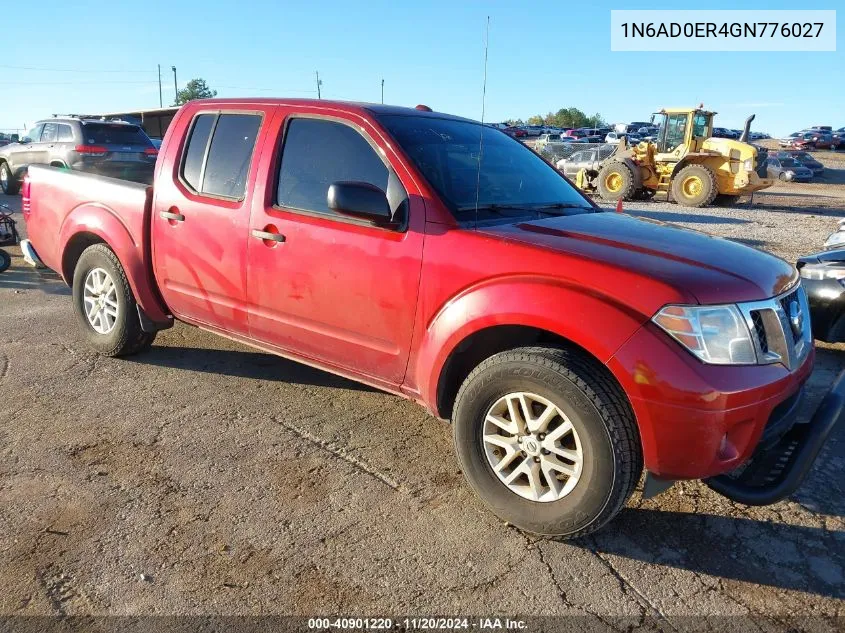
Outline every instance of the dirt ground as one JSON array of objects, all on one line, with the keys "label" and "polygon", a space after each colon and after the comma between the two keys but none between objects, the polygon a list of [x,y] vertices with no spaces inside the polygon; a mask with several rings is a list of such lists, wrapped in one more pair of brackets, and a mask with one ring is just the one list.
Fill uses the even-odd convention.
[{"label": "dirt ground", "polygon": [[[664,630],[747,627],[775,631],[797,616],[821,630],[843,630],[845,608],[845,425],[836,431],[806,483],[791,501],[756,509],[732,503],[697,482],[683,482],[655,499],[643,502],[638,491],[620,516],[600,533],[574,543],[535,539],[503,524],[485,510],[463,482],[452,451],[449,428],[412,403],[297,364],[263,354],[181,324],[160,334],[151,352],[125,360],[98,358],[78,338],[68,289],[52,275],[27,268],[15,248],[13,267],[0,277],[0,615],[204,614],[396,615],[580,615],[584,621],[621,629],[649,622]],[[845,211],[845,154],[820,154],[831,169],[822,182],[780,186],[756,195],[751,206],[691,210],[658,202],[629,206],[630,213],[666,220],[768,249],[790,260],[817,249]],[[845,362],[845,346],[821,346],[804,413],[808,416]],[[726,616],[718,628],[691,616]],[[19,198],[0,196],[0,201],[18,210]]]}]

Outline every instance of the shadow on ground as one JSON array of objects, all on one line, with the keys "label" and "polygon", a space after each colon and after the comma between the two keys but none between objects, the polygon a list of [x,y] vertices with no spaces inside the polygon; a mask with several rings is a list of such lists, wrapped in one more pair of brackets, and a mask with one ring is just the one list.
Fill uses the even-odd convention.
[{"label": "shadow on ground", "polygon": [[64,282],[59,275],[48,269],[38,269],[31,267],[25,263],[22,257],[17,257],[11,252],[13,258],[11,267],[0,274],[0,289],[23,290],[38,290],[47,294],[62,295],[71,295],[71,290]]},{"label": "shadow on ground", "polygon": [[377,391],[370,387],[321,370],[270,354],[249,351],[178,347],[165,347],[153,346],[148,352],[125,359],[141,364],[217,374],[234,377],[276,381],[296,384],[338,388],[361,391]]},{"label": "shadow on ground", "polygon": [[752,519],[630,508],[624,510],[610,525],[596,535],[569,543],[596,552],[733,580],[845,599],[845,532]]}]

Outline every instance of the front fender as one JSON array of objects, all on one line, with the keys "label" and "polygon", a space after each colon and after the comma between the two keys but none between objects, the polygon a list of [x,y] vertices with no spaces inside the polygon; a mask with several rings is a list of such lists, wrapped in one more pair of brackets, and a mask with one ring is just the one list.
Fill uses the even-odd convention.
[{"label": "front fender", "polygon": [[567,284],[559,280],[524,276],[485,282],[463,292],[446,303],[428,323],[411,366],[414,372],[411,377],[417,384],[421,400],[433,411],[437,412],[437,387],[447,359],[460,343],[473,334],[487,328],[504,325],[533,327],[564,338],[585,349],[602,363],[606,363],[614,353],[648,318],[608,296],[599,294],[588,288]]},{"label": "front fender", "polygon": [[[103,240],[114,252],[122,264],[134,296],[138,304],[153,322],[163,323],[168,321],[168,311],[158,295],[152,275],[151,268],[146,261],[143,241],[139,241],[113,210],[104,205],[93,203],[87,203],[72,210],[66,217],[59,231],[59,240],[62,264],[75,237],[85,233],[92,234]],[[70,283],[62,266],[57,267],[66,282]]]}]

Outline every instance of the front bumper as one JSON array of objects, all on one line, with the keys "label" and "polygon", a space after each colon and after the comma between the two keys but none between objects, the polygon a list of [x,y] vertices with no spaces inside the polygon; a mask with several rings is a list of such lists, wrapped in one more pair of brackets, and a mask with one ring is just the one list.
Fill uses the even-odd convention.
[{"label": "front bumper", "polygon": [[770,421],[783,411],[779,407],[797,395],[812,372],[814,357],[813,350],[792,372],[780,364],[745,366],[718,366],[701,363],[650,322],[632,336],[607,363],[627,394],[640,429],[645,465],[649,472],[662,479],[704,479],[735,470],[750,458]]},{"label": "front bumper", "polygon": [[741,171],[733,177],[732,181],[729,180],[728,190],[721,192],[733,195],[747,195],[759,190],[770,187],[774,184],[774,180],[770,178],[762,178],[754,171]]},{"label": "front bumper", "polygon": [[766,442],[765,434],[748,463],[736,471],[706,480],[706,484],[715,491],[735,501],[748,505],[769,505],[789,497],[801,484],[814,463],[827,438],[845,413],[845,370],[843,370],[824,398],[810,421],[806,423],[789,425],[783,434]]},{"label": "front bumper", "polygon": [[812,334],[815,339],[833,343],[845,340],[845,289],[838,280],[832,279],[817,280],[802,278],[802,284],[806,290],[811,313]]}]

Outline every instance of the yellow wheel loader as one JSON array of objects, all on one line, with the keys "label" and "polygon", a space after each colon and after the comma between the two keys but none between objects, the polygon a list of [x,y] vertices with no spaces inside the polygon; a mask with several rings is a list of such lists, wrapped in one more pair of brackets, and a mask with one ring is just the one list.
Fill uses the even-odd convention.
[{"label": "yellow wheel loader", "polygon": [[747,119],[744,131],[739,140],[711,137],[714,113],[700,108],[694,109],[664,109],[652,116],[652,121],[660,127],[656,139],[629,146],[622,139],[616,152],[601,164],[598,171],[581,170],[576,176],[576,185],[585,191],[598,193],[605,200],[619,200],[646,199],[663,192],[679,204],[690,207],[701,207],[716,202],[723,205],[733,204],[740,196],[771,186],[774,181],[765,177],[766,149],[761,151],[746,142],[754,115]]}]

